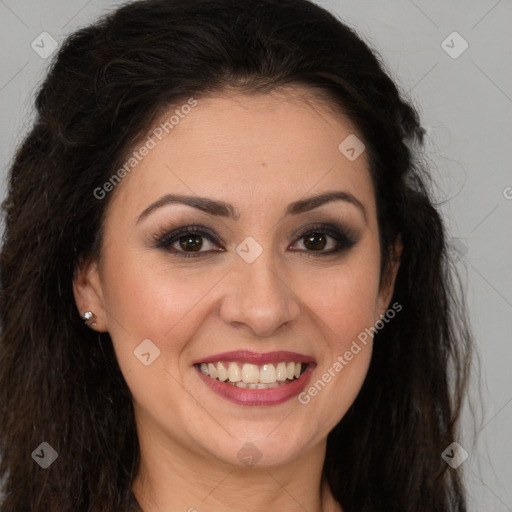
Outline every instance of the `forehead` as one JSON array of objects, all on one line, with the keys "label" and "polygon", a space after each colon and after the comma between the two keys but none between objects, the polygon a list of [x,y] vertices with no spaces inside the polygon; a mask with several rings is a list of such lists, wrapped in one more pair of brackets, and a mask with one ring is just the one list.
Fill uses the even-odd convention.
[{"label": "forehead", "polygon": [[[353,152],[346,153],[347,139],[359,151],[364,146],[349,118],[327,106],[306,89],[299,87],[286,87],[269,93],[252,94],[237,92],[224,92],[196,99],[191,108],[184,108],[187,103],[176,105],[166,111],[130,154],[138,153],[139,158],[117,187],[111,208],[133,211],[133,216],[165,193],[183,193],[227,199],[242,211],[244,206],[286,204],[308,195],[330,190],[344,190],[359,197],[371,211],[374,207],[372,186],[365,151],[353,160]],[[143,146],[149,147],[141,159],[140,154]]]}]

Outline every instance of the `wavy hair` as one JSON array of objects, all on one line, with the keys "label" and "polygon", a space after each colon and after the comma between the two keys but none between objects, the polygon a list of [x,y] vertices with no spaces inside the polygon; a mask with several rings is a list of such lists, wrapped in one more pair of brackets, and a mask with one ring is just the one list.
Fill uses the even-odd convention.
[{"label": "wavy hair", "polygon": [[[322,8],[306,0],[145,0],[128,3],[68,37],[58,52],[36,98],[37,118],[15,155],[9,174],[8,194],[2,206],[5,226],[0,262],[1,307],[0,370],[0,477],[4,477],[4,499],[0,511],[98,511],[127,510],[140,456],[130,392],[120,371],[108,332],[97,334],[85,327],[74,302],[72,279],[81,260],[98,257],[103,234],[102,224],[112,193],[100,201],[94,194],[123,164],[130,149],[145,135],[162,112],[193,97],[200,98],[232,88],[250,93],[268,92],[290,83],[306,86],[321,100],[349,116],[364,138],[377,202],[383,280],[388,272],[393,244],[399,236],[404,246],[392,300],[403,306],[397,317],[377,333],[367,377],[353,405],[328,436],[323,475],[345,512],[462,512],[466,510],[464,486],[459,472],[450,469],[440,455],[457,438],[461,409],[467,389],[472,339],[463,298],[449,254],[445,226],[433,199],[429,175],[420,159],[424,135],[416,109],[400,92],[378,56],[353,29]],[[30,455],[44,441],[58,452],[58,460],[43,471]]]}]

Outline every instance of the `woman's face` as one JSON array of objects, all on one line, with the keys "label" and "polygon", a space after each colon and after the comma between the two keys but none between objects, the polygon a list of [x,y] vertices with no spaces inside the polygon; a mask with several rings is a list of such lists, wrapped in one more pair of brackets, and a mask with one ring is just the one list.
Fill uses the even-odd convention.
[{"label": "woman's face", "polygon": [[[348,119],[328,111],[302,88],[288,88],[266,95],[222,94],[197,100],[197,106],[180,109],[180,121],[172,129],[155,131],[144,141],[149,149],[117,187],[106,215],[101,261],[86,266],[75,281],[75,296],[81,311],[90,310],[97,315],[97,329],[110,332],[122,372],[131,391],[141,445],[233,464],[282,464],[319,447],[355,399],[366,376],[371,354],[372,337],[360,336],[386,312],[392,288],[379,289],[380,258],[375,199],[366,156]],[[174,107],[161,121],[165,123],[175,112]]]}]

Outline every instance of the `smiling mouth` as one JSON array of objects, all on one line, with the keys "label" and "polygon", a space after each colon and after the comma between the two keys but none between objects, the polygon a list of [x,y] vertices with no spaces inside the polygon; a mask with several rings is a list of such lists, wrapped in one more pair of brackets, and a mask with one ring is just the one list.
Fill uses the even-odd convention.
[{"label": "smiling mouth", "polygon": [[299,362],[280,362],[275,364],[271,363],[258,365],[250,363],[224,362],[220,362],[200,363],[195,365],[203,374],[215,380],[241,388],[250,389],[269,389],[285,385],[295,381],[303,374],[309,363]]}]

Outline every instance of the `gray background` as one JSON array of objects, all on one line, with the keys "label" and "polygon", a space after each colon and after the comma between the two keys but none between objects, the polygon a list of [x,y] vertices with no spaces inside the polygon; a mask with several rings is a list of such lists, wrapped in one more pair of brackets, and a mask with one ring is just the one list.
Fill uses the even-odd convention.
[{"label": "gray background", "polygon": [[[438,194],[467,291],[468,302],[480,358],[481,372],[475,374],[473,390],[476,425],[467,408],[463,436],[457,440],[470,456],[456,471],[464,472],[469,490],[470,511],[512,511],[512,373],[509,367],[512,361],[512,273],[509,268],[512,260],[512,85],[511,46],[512,0],[459,0],[455,1],[409,0],[317,0],[321,4],[355,27],[363,38],[380,53],[391,74],[419,109],[429,136],[428,148],[434,177],[438,185]],[[71,32],[121,3],[101,0],[0,0],[0,32],[1,54],[0,81],[0,199],[5,198],[5,177],[15,148],[31,125],[34,94],[52,58],[43,58],[30,46],[34,40],[43,52],[40,33],[47,32],[59,43]],[[462,38],[450,36],[455,30]],[[464,39],[469,47],[459,55],[464,47]],[[51,48],[47,38],[44,50]]]}]

